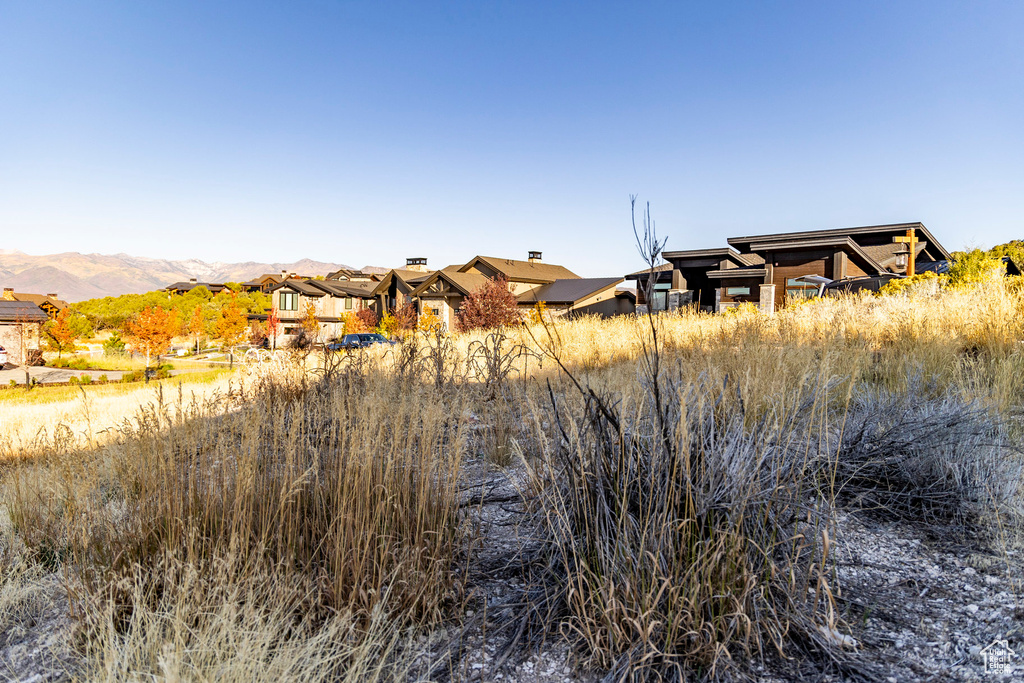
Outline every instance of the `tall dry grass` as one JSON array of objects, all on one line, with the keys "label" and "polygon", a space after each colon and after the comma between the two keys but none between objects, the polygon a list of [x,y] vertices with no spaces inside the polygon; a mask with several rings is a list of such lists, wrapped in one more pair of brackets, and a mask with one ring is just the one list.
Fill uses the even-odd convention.
[{"label": "tall dry grass", "polygon": [[[459,618],[471,532],[458,510],[464,458],[481,454],[497,467],[526,463],[542,552],[526,561],[534,583],[523,607],[506,621],[526,641],[567,633],[585,661],[636,678],[715,677],[750,657],[800,654],[828,667],[856,672],[830,572],[832,512],[845,496],[908,518],[924,504],[937,523],[976,523],[993,506],[1011,517],[1019,511],[1020,474],[1018,444],[1024,310],[1018,289],[994,282],[976,290],[813,301],[766,316],[745,308],[718,315],[683,312],[654,318],[576,319],[494,333],[420,335],[392,348],[349,354],[308,353],[227,391],[165,393],[100,411],[97,396],[84,423],[71,404],[63,417],[0,403],[7,426],[18,422],[16,448],[25,461],[4,471],[4,491],[25,566],[62,569],[78,610],[90,677],[109,680],[137,677],[396,680],[407,674],[407,632]],[[962,439],[960,451],[918,435],[916,450],[893,438],[907,419],[932,425],[931,433]],[[1004,485],[981,496],[977,482],[998,472]]]}]

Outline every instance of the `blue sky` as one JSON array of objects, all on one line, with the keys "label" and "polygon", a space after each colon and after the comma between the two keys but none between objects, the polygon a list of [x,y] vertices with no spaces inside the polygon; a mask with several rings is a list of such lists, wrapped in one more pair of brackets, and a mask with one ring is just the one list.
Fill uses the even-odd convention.
[{"label": "blue sky", "polygon": [[533,248],[587,276],[618,275],[640,267],[629,233],[629,194],[648,201],[671,250],[719,246],[731,235],[922,220],[949,249],[997,244],[1024,233],[1024,2],[555,3],[135,2],[48,3],[0,1],[0,247],[38,253],[75,251],[228,261],[290,261],[305,257],[356,264],[400,265],[407,256],[425,256],[438,267],[480,254],[523,258]]}]

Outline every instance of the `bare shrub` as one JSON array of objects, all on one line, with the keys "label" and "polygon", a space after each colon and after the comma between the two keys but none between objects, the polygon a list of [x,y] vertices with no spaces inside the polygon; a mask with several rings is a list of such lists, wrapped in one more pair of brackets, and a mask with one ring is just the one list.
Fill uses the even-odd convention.
[{"label": "bare shrub", "polygon": [[552,399],[551,414],[543,417],[556,425],[553,437],[537,436],[543,446],[532,474],[538,495],[537,520],[545,546],[533,569],[534,585],[527,608],[514,625],[520,638],[532,641],[559,630],[571,633],[589,662],[609,671],[607,680],[671,680],[714,679],[733,668],[733,657],[803,652],[825,665],[846,663],[840,646],[853,640],[842,634],[830,588],[829,505],[812,491],[815,458],[805,446],[820,430],[800,417],[802,410],[819,405],[824,386],[811,386],[811,396],[762,416],[755,429],[745,430],[742,411],[721,409],[725,389],[704,382],[694,385],[663,379],[657,416],[654,390],[649,386],[635,404],[618,406],[589,392],[573,405]]},{"label": "bare shrub", "polygon": [[1021,449],[1008,438],[1006,421],[976,400],[965,399],[960,393],[929,384],[918,375],[911,378],[905,391],[860,384],[854,392],[833,466],[838,491],[867,507],[875,508],[902,519],[929,524],[939,533],[959,535],[980,532],[998,511],[1018,516],[1024,473]]}]

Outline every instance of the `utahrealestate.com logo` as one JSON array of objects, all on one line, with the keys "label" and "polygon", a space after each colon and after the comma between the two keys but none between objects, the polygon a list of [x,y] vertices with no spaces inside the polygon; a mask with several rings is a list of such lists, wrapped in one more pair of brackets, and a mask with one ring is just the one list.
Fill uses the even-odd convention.
[{"label": "utahrealestate.com logo", "polygon": [[1010,674],[1014,669],[1013,660],[1017,659],[1017,655],[1009,646],[1008,641],[1004,639],[994,641],[980,652],[984,662],[984,671],[988,674]]}]

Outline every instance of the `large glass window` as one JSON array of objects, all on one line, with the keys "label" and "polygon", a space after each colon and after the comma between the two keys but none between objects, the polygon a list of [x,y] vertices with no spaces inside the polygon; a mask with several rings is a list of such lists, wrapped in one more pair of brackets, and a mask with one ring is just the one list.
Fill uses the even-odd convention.
[{"label": "large glass window", "polygon": [[279,309],[285,311],[298,311],[298,294],[295,292],[281,292],[279,299]]},{"label": "large glass window", "polygon": [[652,292],[651,311],[662,311],[667,310],[667,297],[668,291],[671,287],[671,283],[660,283],[655,285],[654,291]]},{"label": "large glass window", "polygon": [[751,291],[749,286],[742,287],[726,287],[726,294],[729,296],[749,296]]},{"label": "large glass window", "polygon": [[796,278],[788,278],[786,282],[786,289],[785,291],[787,300],[799,300],[810,299],[816,297],[818,293],[818,285],[806,282]]},{"label": "large glass window", "polygon": [[346,297],[345,300],[345,309],[348,310],[352,309],[353,305],[353,301],[352,297]]}]

